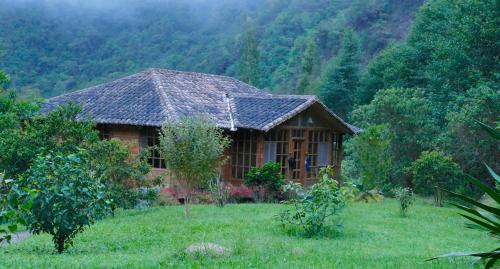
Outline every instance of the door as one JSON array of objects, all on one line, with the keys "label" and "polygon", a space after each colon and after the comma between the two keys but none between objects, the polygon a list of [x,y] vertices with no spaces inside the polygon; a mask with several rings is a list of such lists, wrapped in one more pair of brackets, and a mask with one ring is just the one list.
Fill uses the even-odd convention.
[{"label": "door", "polygon": [[292,180],[296,181],[300,181],[301,179],[301,171],[303,166],[302,153],[302,149],[303,141],[298,139],[294,139],[293,142],[293,157],[295,160],[296,164],[295,169],[292,170]]}]

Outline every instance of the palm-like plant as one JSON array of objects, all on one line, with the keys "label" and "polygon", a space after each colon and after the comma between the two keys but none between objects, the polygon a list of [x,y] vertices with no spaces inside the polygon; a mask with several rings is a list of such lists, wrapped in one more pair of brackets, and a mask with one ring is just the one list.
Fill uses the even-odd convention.
[{"label": "palm-like plant", "polygon": [[[459,209],[463,212],[459,214],[472,222],[465,227],[485,231],[486,231],[496,238],[500,238],[500,189],[498,188],[500,185],[500,178],[490,167],[486,165],[489,172],[495,181],[497,187],[495,188],[491,187],[476,179],[471,177],[468,178],[473,184],[479,188],[496,203],[496,206],[490,206],[463,195],[448,191],[447,191],[451,196],[456,198],[464,203],[464,205],[456,203],[450,203]],[[449,257],[471,256],[480,258],[481,260],[485,261],[485,269],[492,268],[500,258],[500,248],[493,249],[495,250],[484,252],[475,252],[467,253],[459,252],[451,253],[431,258],[428,261],[440,258]],[[500,132],[480,122],[479,123],[483,129],[491,135],[495,139],[500,140]]]}]

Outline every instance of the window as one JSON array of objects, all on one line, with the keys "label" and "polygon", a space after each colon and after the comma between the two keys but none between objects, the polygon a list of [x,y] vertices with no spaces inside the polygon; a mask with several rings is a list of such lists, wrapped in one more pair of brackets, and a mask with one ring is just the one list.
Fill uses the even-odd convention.
[{"label": "window", "polygon": [[140,142],[141,149],[149,148],[152,151],[148,159],[148,163],[154,168],[161,169],[166,169],[165,161],[160,150],[159,149],[160,145],[159,136],[159,130],[154,128],[148,128],[141,133]]},{"label": "window", "polygon": [[328,139],[329,131],[309,131],[308,153],[311,160],[310,169],[309,173],[307,175],[308,178],[312,178],[316,177],[319,171],[319,168],[329,165],[329,150]]},{"label": "window", "polygon": [[276,155],[277,143],[275,142],[264,142],[264,163],[272,162],[276,161]]},{"label": "window", "polygon": [[251,132],[240,131],[233,136],[231,161],[232,177],[238,179],[244,179],[245,176],[252,167],[256,167],[256,154],[257,146],[256,135]]},{"label": "window", "polygon": [[289,145],[288,142],[288,130],[274,130],[276,131],[271,131],[265,134],[264,139],[264,161],[266,162],[271,161],[275,161],[281,165],[282,174],[286,176],[286,172],[288,157],[288,149]]},{"label": "window", "polygon": [[102,127],[98,127],[99,132],[99,136],[101,140],[109,140],[111,137],[111,132],[109,127],[105,126],[100,126]]}]

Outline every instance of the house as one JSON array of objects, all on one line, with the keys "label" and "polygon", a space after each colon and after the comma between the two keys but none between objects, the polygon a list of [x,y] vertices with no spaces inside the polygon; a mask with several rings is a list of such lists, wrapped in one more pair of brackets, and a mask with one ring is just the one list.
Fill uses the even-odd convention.
[{"label": "house", "polygon": [[[342,143],[344,135],[359,132],[357,128],[348,124],[323,105],[316,96],[282,95],[270,94],[230,77],[197,73],[157,69],[147,70],[107,83],[48,99],[42,107],[42,112],[47,112],[61,105],[74,101],[82,105],[83,110],[79,117],[89,116],[97,123],[97,127],[103,138],[118,138],[130,144],[132,153],[136,154],[142,149],[159,144],[158,130],[165,121],[174,121],[183,116],[201,114],[214,120],[218,127],[225,129],[232,140],[232,146],[226,151],[230,158],[223,170],[223,178],[234,184],[240,184],[250,168],[260,166],[269,161],[275,161],[281,164],[282,171],[288,179],[308,184],[314,180],[320,167],[330,164],[334,166],[339,177],[342,157]],[[149,160],[155,175],[164,172],[166,168],[161,152],[153,151]]]}]

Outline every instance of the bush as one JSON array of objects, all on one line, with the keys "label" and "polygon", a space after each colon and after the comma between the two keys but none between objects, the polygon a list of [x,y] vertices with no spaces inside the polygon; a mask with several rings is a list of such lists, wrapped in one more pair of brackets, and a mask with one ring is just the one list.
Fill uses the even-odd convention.
[{"label": "bush", "polygon": [[359,190],[354,183],[348,181],[344,181],[341,186],[340,189],[341,194],[347,202],[351,202],[356,201],[357,197],[358,197],[360,192]]},{"label": "bush", "polygon": [[[35,234],[46,233],[52,235],[54,244],[59,254],[73,244],[74,237],[97,219],[103,216],[107,212],[108,206],[105,200],[105,187],[91,174],[87,161],[78,154],[49,153],[45,156],[39,156],[25,176],[20,178],[17,184],[15,199],[22,201],[32,200],[32,206],[25,214],[25,218],[28,229]],[[31,192],[21,191],[26,188],[37,190],[33,198]]]},{"label": "bush", "polygon": [[156,197],[152,192],[146,199],[143,188],[146,188],[155,191],[151,187],[160,182],[148,181],[145,176],[150,172],[151,168],[147,161],[148,151],[142,151],[139,155],[132,157],[128,146],[119,140],[113,139],[111,140],[104,140],[95,142],[89,145],[86,158],[90,160],[91,166],[97,177],[99,177],[106,187],[107,198],[111,201],[111,208],[113,213],[116,208],[121,208],[128,209],[150,205],[155,201],[150,201]]},{"label": "bush", "polygon": [[226,204],[229,198],[229,191],[228,187],[225,183],[220,177],[216,177],[216,178],[212,180],[209,184],[209,189],[212,196],[212,200],[214,201],[217,206],[222,207]]},{"label": "bush", "polygon": [[272,195],[279,191],[281,187],[284,183],[284,177],[281,173],[281,167],[279,163],[273,162],[269,162],[258,168],[251,168],[245,177],[244,181],[245,185],[249,186],[254,188],[254,192],[256,195],[257,200],[261,201],[264,200],[264,193],[268,192]]},{"label": "bush", "polygon": [[450,156],[438,151],[423,151],[419,159],[418,159],[412,163],[410,170],[413,177],[413,183],[415,192],[421,195],[427,196],[434,195],[436,206],[443,206],[443,202],[445,198],[445,193],[442,189],[461,192],[463,189],[463,174],[459,166],[454,162]]},{"label": "bush", "polygon": [[229,200],[232,202],[242,203],[245,202],[253,202],[254,200],[254,194],[252,190],[248,187],[244,185],[235,186],[230,184],[229,189]]},{"label": "bush", "polygon": [[313,185],[307,190],[302,187],[299,183],[290,182],[284,186],[284,191],[292,195],[290,200],[283,202],[291,207],[281,212],[278,216],[282,224],[283,228],[299,228],[302,233],[307,237],[315,236],[321,234],[325,229],[329,221],[335,221],[334,216],[338,216],[341,210],[345,205],[345,200],[340,191],[337,181],[323,174],[319,182]]},{"label": "bush", "polygon": [[413,204],[414,200],[414,196],[412,190],[409,188],[399,188],[394,191],[400,203],[400,211],[403,216],[407,216],[409,211],[410,206]]}]

